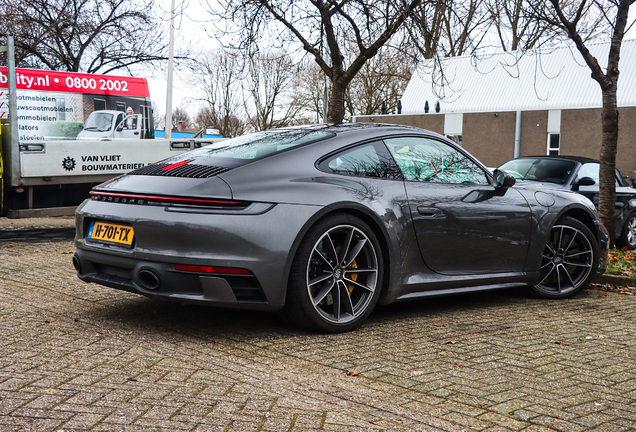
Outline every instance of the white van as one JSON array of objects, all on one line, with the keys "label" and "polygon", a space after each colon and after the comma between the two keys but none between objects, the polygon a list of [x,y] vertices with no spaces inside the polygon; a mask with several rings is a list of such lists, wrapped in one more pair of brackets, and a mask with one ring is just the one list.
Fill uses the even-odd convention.
[{"label": "white van", "polygon": [[92,112],[86,121],[81,132],[77,136],[77,140],[118,140],[123,139],[127,140],[143,138],[142,121],[142,114],[137,114],[127,115],[123,111],[107,110],[100,110]]}]

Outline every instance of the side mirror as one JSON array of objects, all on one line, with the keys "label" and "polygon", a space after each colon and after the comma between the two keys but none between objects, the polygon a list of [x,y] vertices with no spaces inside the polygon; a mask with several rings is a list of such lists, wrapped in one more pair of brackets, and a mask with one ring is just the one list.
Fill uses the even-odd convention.
[{"label": "side mirror", "polygon": [[577,179],[572,185],[572,189],[573,191],[577,191],[579,190],[579,186],[592,186],[596,184],[595,180],[590,177],[584,177]]},{"label": "side mirror", "polygon": [[493,174],[495,178],[496,182],[496,189],[506,189],[511,187],[515,185],[516,181],[515,177],[511,174],[503,170],[496,169]]},{"label": "side mirror", "polygon": [[581,177],[576,183],[580,186],[592,186],[596,184],[595,180],[590,177]]}]

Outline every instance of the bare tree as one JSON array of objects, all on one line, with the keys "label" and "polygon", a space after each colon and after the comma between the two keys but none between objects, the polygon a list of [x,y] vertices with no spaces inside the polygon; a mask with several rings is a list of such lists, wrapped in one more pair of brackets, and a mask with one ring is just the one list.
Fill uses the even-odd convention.
[{"label": "bare tree", "polygon": [[[388,42],[394,34],[398,32],[411,12],[420,6],[422,0],[389,0],[381,2],[366,0],[337,1],[331,0],[220,0],[220,7],[209,5],[228,26],[234,26],[223,34],[236,30],[237,36],[231,36],[235,47],[252,51],[256,51],[265,39],[275,41],[283,50],[299,46],[314,59],[331,81],[330,95],[328,109],[328,121],[338,123],[342,121],[345,115],[344,103],[346,90],[352,80],[367,60],[375,56],[380,48]],[[352,36],[355,41],[355,54],[350,62],[345,62],[345,41]]]},{"label": "bare tree", "polygon": [[548,0],[489,0],[488,7],[493,19],[493,26],[501,48],[505,51],[532,49],[540,45],[542,41],[546,42],[554,38],[554,32],[552,26],[540,17],[545,14],[545,10],[549,5]]},{"label": "bare tree", "polygon": [[[629,8],[636,0],[598,0],[594,1],[580,0],[576,1],[550,0],[551,8],[540,14],[541,19],[558,29],[572,41],[591,71],[591,76],[599,85],[602,91],[602,138],[600,154],[599,217],[610,233],[611,245],[614,245],[615,170],[619,123],[619,114],[617,106],[617,87],[619,75],[619,65],[621,45],[628,23]],[[597,16],[601,18],[605,26],[609,28],[611,33],[611,42],[607,58],[607,66],[601,66],[598,59],[591,53],[586,45],[586,41],[592,33],[599,31]]]},{"label": "bare tree", "polygon": [[248,97],[244,102],[246,112],[250,113],[249,122],[253,129],[258,131],[287,126],[293,123],[300,114],[302,107],[296,98],[297,66],[293,64],[289,56],[283,53],[273,52],[250,57],[247,61],[247,75],[244,81],[244,90]]},{"label": "bare tree", "polygon": [[412,18],[406,26],[410,42],[416,50],[414,54],[418,58],[431,59],[435,57],[459,56],[465,54],[471,54],[479,48],[488,32],[492,20],[492,16],[487,7],[486,0],[446,0],[448,1],[426,2],[412,14]]},{"label": "bare tree", "polygon": [[195,127],[200,130],[210,128],[214,128],[214,124],[215,120],[209,107],[207,106],[203,106],[198,110],[193,119],[193,123]]},{"label": "bare tree", "polygon": [[375,57],[367,61],[353,80],[346,94],[345,103],[349,116],[377,114],[381,112],[382,102],[386,103],[387,112],[396,112],[398,103],[412,74],[413,64],[410,56],[406,55],[404,51],[386,45]]},{"label": "bare tree", "polygon": [[173,110],[172,115],[172,122],[174,126],[179,125],[177,124],[182,123],[185,128],[188,128],[192,126],[192,121],[188,112],[187,108],[183,107],[184,106],[179,106]]},{"label": "bare tree", "polygon": [[161,24],[152,12],[155,8],[154,0],[129,1],[125,0],[0,0],[0,34],[15,36],[16,58],[18,65],[32,68],[94,73],[107,73],[117,69],[127,69],[134,65],[150,63],[166,59],[164,35]]},{"label": "bare tree", "polygon": [[300,105],[303,106],[307,117],[311,122],[316,123],[322,122],[323,116],[323,101],[325,85],[325,75],[321,68],[314,62],[310,62],[300,66],[299,75],[300,84],[298,88],[296,97]]},{"label": "bare tree", "polygon": [[203,91],[204,96],[198,99],[206,103],[209,110],[208,118],[206,126],[218,129],[221,135],[225,137],[233,137],[245,133],[246,125],[241,112],[241,64],[236,55],[227,51],[220,49],[201,56],[201,60],[192,66],[192,75],[189,82]]},{"label": "bare tree", "polygon": [[156,101],[152,101],[152,112],[154,128],[157,130],[161,130],[165,129],[165,116],[159,109],[158,105]]}]

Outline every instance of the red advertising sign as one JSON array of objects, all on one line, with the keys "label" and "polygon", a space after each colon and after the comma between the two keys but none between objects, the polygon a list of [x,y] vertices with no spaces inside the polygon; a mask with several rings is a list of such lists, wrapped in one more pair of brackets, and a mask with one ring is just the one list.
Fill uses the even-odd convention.
[{"label": "red advertising sign", "polygon": [[[18,90],[26,90],[104,95],[113,95],[137,97],[150,97],[146,79],[120,76],[85,74],[81,73],[49,71],[26,69],[16,69],[16,82]],[[0,67],[0,88],[7,88],[8,78],[8,72],[6,67]]]}]

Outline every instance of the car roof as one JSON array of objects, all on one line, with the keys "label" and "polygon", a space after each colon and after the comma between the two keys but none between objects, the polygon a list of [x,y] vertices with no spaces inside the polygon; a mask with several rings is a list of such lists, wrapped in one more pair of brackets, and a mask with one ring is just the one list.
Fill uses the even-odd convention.
[{"label": "car roof", "polygon": [[578,162],[582,164],[587,163],[599,163],[598,160],[586,157],[579,156],[557,155],[539,155],[535,156],[523,156],[516,159],[546,159],[565,160]]},{"label": "car roof", "polygon": [[430,132],[430,131],[411,126],[380,123],[372,123],[365,122],[361,123],[327,123],[303,125],[286,127],[277,130],[309,130],[330,132],[338,134],[343,133],[374,129],[378,130],[400,130],[418,132]]}]

